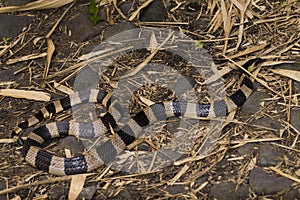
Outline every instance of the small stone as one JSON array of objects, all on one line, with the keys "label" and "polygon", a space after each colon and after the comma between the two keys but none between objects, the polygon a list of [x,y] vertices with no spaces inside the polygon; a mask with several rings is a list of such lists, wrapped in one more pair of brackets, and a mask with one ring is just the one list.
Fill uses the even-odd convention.
[{"label": "small stone", "polygon": [[300,191],[299,191],[295,189],[291,190],[283,195],[282,198],[282,200],[293,200],[300,199]]},{"label": "small stone", "polygon": [[178,194],[184,193],[185,191],[185,189],[183,185],[174,185],[172,186],[167,186],[166,191],[173,195]]},{"label": "small stone", "polygon": [[131,191],[125,188],[120,192],[119,193],[117,196],[115,196],[116,199],[120,199],[129,200],[134,199],[134,197]]},{"label": "small stone", "polygon": [[269,195],[276,194],[280,192],[288,191],[291,187],[292,181],[284,177],[274,177],[265,172],[263,169],[256,167],[250,172],[249,177],[249,182],[251,187],[256,194],[261,195]]},{"label": "small stone", "polygon": [[4,82],[16,80],[18,78],[22,76],[19,74],[15,75],[14,73],[15,71],[14,69],[11,69],[7,70],[1,70],[0,73],[0,82]]},{"label": "small stone", "polygon": [[204,20],[201,18],[197,19],[199,20],[195,20],[191,22],[189,26],[190,26],[191,30],[195,31],[204,30],[205,30],[205,29],[208,25],[209,24],[209,20]]},{"label": "small stone", "polygon": [[100,34],[104,25],[105,22],[102,21],[98,22],[96,26],[93,26],[91,22],[88,17],[90,16],[85,12],[81,12],[73,18],[67,23],[68,28],[71,32],[71,39],[75,41],[76,42],[81,42],[86,41]]},{"label": "small stone", "polygon": [[89,65],[88,65],[69,81],[70,85],[72,85],[73,86],[75,91],[78,91],[83,90],[87,88],[96,88],[97,85],[99,80],[99,76],[97,72],[98,69],[94,69],[97,68],[93,65],[91,64]]},{"label": "small stone", "polygon": [[48,193],[49,195],[49,199],[54,200],[59,199],[64,196],[66,196],[67,192],[65,189],[66,188],[60,185],[56,185],[50,189]]},{"label": "small stone", "polygon": [[13,38],[17,36],[18,34],[22,32],[23,28],[27,26],[30,22],[32,18],[33,17],[27,16],[20,16],[4,14],[0,14],[0,38],[2,41],[2,38]]},{"label": "small stone", "polygon": [[115,41],[113,42],[128,40],[135,39],[138,37],[139,31],[134,23],[130,22],[122,22],[124,23],[119,23],[112,26],[108,28],[105,31],[103,36],[105,40],[106,40]]},{"label": "small stone", "polygon": [[183,94],[187,91],[191,89],[195,86],[196,82],[195,79],[194,79],[190,77],[183,77],[179,79],[178,79],[176,83],[175,90],[177,96],[181,96]]},{"label": "small stone", "polygon": [[84,149],[84,146],[83,145],[77,138],[69,136],[70,137],[67,137],[63,138],[59,144],[60,147],[63,148],[69,149],[73,155],[81,155]]},{"label": "small stone", "polygon": [[247,199],[247,198],[249,195],[249,187],[243,186],[239,186],[238,189],[237,189],[241,200],[242,199]]},{"label": "small stone", "polygon": [[260,104],[262,100],[263,99],[271,97],[268,94],[261,92],[254,91],[251,95],[243,105],[241,108],[241,110],[243,113],[250,114],[254,114],[260,110]]},{"label": "small stone", "polygon": [[[299,71],[300,67],[300,63],[298,62],[294,63],[287,63],[281,64],[274,66],[274,69],[285,69],[290,70]],[[294,93],[299,93],[300,91],[300,82],[293,80],[292,81],[292,88]]]},{"label": "small stone", "polygon": [[276,120],[275,120],[268,118],[261,118],[259,119],[254,120],[249,124],[253,124],[253,125],[265,127],[277,130],[279,131],[281,127],[281,124]]},{"label": "small stone", "polygon": [[300,120],[300,109],[292,108],[294,109],[291,109],[290,117],[290,121],[291,125],[297,129],[298,130],[300,130],[300,122],[299,124]]},{"label": "small stone", "polygon": [[34,2],[36,0],[4,0],[4,5],[7,6],[19,6],[24,5],[28,3]]},{"label": "small stone", "polygon": [[208,179],[207,177],[201,177],[199,178],[195,181],[195,187],[198,187],[209,180]]},{"label": "small stone", "polygon": [[162,1],[160,0],[154,0],[153,2],[141,11],[140,16],[140,21],[147,22],[160,22],[164,21],[167,15],[167,11]]},{"label": "small stone", "polygon": [[253,143],[248,143],[238,148],[237,151],[238,151],[240,155],[250,154],[252,152],[254,145]]},{"label": "small stone", "polygon": [[292,86],[294,93],[298,94],[299,92],[300,94],[300,82],[296,81],[293,80],[292,82]]},{"label": "small stone", "polygon": [[93,184],[82,189],[82,190],[77,198],[79,200],[84,199],[89,200],[93,199],[93,197],[95,194],[97,190],[97,184],[95,183]]},{"label": "small stone", "polygon": [[274,166],[278,164],[278,163],[281,159],[281,155],[275,151],[275,150],[268,147],[260,147],[258,151],[258,163],[263,166]]},{"label": "small stone", "polygon": [[222,182],[216,185],[213,185],[209,194],[209,198],[211,199],[226,200],[230,199],[232,200],[236,200],[243,199],[247,197],[249,192],[247,188],[243,186],[238,188],[236,191],[236,186],[233,182],[229,181],[227,182]]},{"label": "small stone", "polygon": [[[0,179],[0,191],[4,190],[5,188],[6,190],[6,181],[2,179]],[[4,194],[2,195],[0,195],[0,199],[6,199],[6,195]]]},{"label": "small stone", "polygon": [[119,6],[120,9],[124,15],[128,15],[131,11],[135,10],[136,4],[133,2],[127,2],[129,3],[124,3]]},{"label": "small stone", "polygon": [[201,3],[200,5],[201,1],[197,1],[193,2],[194,1],[189,1],[189,5],[188,3],[187,8],[188,12],[199,12],[199,11],[201,8]]}]

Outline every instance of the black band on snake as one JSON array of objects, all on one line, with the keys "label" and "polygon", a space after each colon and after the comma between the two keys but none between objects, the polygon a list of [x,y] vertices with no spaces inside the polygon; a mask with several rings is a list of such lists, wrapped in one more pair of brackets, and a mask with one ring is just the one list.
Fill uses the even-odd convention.
[{"label": "black band on snake", "polygon": [[[80,138],[87,137],[97,137],[103,135],[111,126],[114,127],[117,119],[114,119],[112,115],[108,111],[99,121],[88,124],[82,124],[74,122],[55,122],[42,126],[31,132],[25,142],[19,137],[18,142],[23,145],[22,154],[27,162],[38,169],[48,172],[55,175],[66,175],[90,172],[105,164],[110,163],[114,158],[137,138],[142,134],[144,127],[157,121],[164,120],[170,117],[207,117],[212,118],[225,115],[239,107],[246,101],[253,91],[253,84],[251,80],[245,77],[240,87],[235,93],[224,99],[208,104],[204,104],[173,101],[166,101],[158,103],[144,109],[129,120],[127,124],[121,129],[116,132],[117,136],[107,140],[97,148],[90,150],[87,154],[71,158],[58,157],[48,152],[41,147],[44,142],[52,139],[73,135]],[[15,138],[24,130],[35,125],[40,122],[51,114],[55,114],[68,109],[76,105],[91,102],[99,103],[108,108],[111,106],[111,93],[92,89],[76,92],[62,99],[54,101],[41,109],[37,114],[26,121],[21,123],[13,130],[12,134]]]}]

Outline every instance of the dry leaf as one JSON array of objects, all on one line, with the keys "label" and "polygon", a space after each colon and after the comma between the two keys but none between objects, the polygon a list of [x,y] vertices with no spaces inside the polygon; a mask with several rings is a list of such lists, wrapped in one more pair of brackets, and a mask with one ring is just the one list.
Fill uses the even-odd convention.
[{"label": "dry leaf", "polygon": [[300,71],[291,70],[285,69],[272,69],[271,71],[277,74],[288,77],[299,82],[300,82]]},{"label": "dry leaf", "polygon": [[71,150],[66,148],[64,149],[65,151],[66,158],[71,158],[72,156]]},{"label": "dry leaf", "polygon": [[209,84],[214,82],[218,80],[223,76],[226,74],[227,74],[233,70],[231,67],[227,66],[224,67],[220,70],[219,71],[215,71],[215,73],[204,81],[204,84]]},{"label": "dry leaf", "polygon": [[250,0],[247,0],[246,3],[243,8],[240,12],[241,12],[241,17],[240,17],[241,19],[240,20],[241,22],[239,26],[238,41],[237,40],[236,50],[238,51],[239,48],[242,42],[244,34],[244,22],[246,18],[245,17],[245,13],[248,9],[248,5],[250,4]]},{"label": "dry leaf", "polygon": [[238,53],[234,55],[229,57],[230,58],[232,59],[237,58],[241,56],[247,55],[254,52],[264,49],[268,44],[269,43],[265,43],[260,45],[250,47],[245,50]]},{"label": "dry leaf", "polygon": [[42,101],[46,101],[46,102],[50,101],[50,95],[48,93],[37,91],[20,90],[16,89],[0,89],[0,95],[5,96],[7,96],[15,98],[23,98],[31,100]]},{"label": "dry leaf", "polygon": [[298,169],[295,173],[296,175],[300,177],[300,169]]},{"label": "dry leaf", "polygon": [[0,139],[0,144],[3,143],[8,143],[6,144],[10,143],[12,143],[16,142],[12,139]]},{"label": "dry leaf", "polygon": [[83,188],[87,175],[88,174],[80,174],[72,176],[69,192],[68,197],[69,200],[76,200]]},{"label": "dry leaf", "polygon": [[47,50],[46,65],[44,71],[42,84],[41,84],[43,88],[45,85],[45,84],[47,77],[49,69],[51,62],[52,57],[55,50],[55,46],[53,42],[49,37],[47,40],[47,46],[48,46]]},{"label": "dry leaf", "polygon": [[74,1],[75,0],[67,0],[63,1],[59,0],[39,0],[20,6],[12,6],[4,7],[0,8],[0,13],[7,13],[19,11],[37,10],[43,9],[56,8],[63,6],[70,3]]},{"label": "dry leaf", "polygon": [[108,49],[104,49],[97,51],[93,51],[89,53],[83,55],[78,58],[78,59],[82,61],[91,59],[91,58],[101,55],[105,53],[110,52],[114,50],[113,48],[106,48]]},{"label": "dry leaf", "polygon": [[72,89],[64,85],[60,84],[55,81],[52,81],[54,85],[54,88],[69,95],[73,94],[74,92]]},{"label": "dry leaf", "polygon": [[126,16],[124,15],[122,11],[117,5],[117,0],[113,0],[113,3],[114,7],[119,14],[120,14],[123,19],[128,20]]},{"label": "dry leaf", "polygon": [[271,66],[283,64],[294,63],[296,63],[296,61],[292,61],[282,60],[274,61],[270,60],[272,61],[265,61],[264,64],[263,62],[261,66]]},{"label": "dry leaf", "polygon": [[155,0],[149,0],[147,1],[136,10],[129,19],[129,21],[133,21],[143,8],[147,7],[147,6]]},{"label": "dry leaf", "polygon": [[147,47],[147,50],[151,52],[152,53],[156,48],[157,50],[157,48],[159,45],[156,38],[155,34],[152,32],[149,43],[149,47]]},{"label": "dry leaf", "polygon": [[[229,37],[229,35],[231,31],[232,26],[231,19],[232,11],[232,7],[231,5],[229,11],[228,8],[226,6],[226,2],[223,0],[221,0],[221,11],[223,23],[224,35],[225,38],[230,38]],[[224,45],[222,54],[225,55],[227,48],[228,44],[228,40],[226,39]]]},{"label": "dry leaf", "polygon": [[[244,7],[239,1],[235,0],[231,0],[231,1],[238,9],[242,11],[244,8]],[[253,17],[252,12],[251,14],[251,10],[247,9],[245,13],[248,18],[252,19]]]},{"label": "dry leaf", "polygon": [[142,102],[148,106],[150,106],[156,103],[148,99],[141,96],[139,98]]},{"label": "dry leaf", "polygon": [[6,86],[11,85],[15,83],[15,81],[8,81],[6,82],[0,82],[0,86]]},{"label": "dry leaf", "polygon": [[33,44],[36,45],[37,45],[38,42],[44,38],[42,37],[37,37],[33,40]]},{"label": "dry leaf", "polygon": [[47,55],[46,51],[45,53],[37,54],[36,53],[24,56],[18,58],[10,59],[7,60],[6,63],[8,65],[16,63],[25,61],[30,60],[38,59],[39,58],[46,57]]},{"label": "dry leaf", "polygon": [[16,196],[9,200],[21,200],[21,197],[17,195],[18,196]]}]

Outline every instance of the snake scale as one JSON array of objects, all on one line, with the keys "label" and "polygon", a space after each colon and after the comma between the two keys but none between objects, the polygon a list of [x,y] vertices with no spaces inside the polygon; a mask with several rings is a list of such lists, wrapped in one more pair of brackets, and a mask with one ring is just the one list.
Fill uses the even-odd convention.
[{"label": "snake scale", "polygon": [[147,126],[157,121],[164,120],[170,117],[207,117],[212,118],[225,115],[241,106],[248,98],[254,89],[253,83],[249,78],[245,77],[239,89],[234,93],[224,99],[213,102],[209,104],[192,103],[179,101],[165,101],[154,104],[142,110],[131,118],[123,128],[117,131],[116,137],[107,140],[97,148],[90,150],[87,154],[69,158],[60,157],[52,154],[42,148],[43,143],[54,138],[61,138],[70,135],[78,137],[97,137],[116,126],[116,120],[110,112],[106,112],[104,116],[98,121],[88,124],[82,124],[74,122],[53,122],[40,127],[29,133],[27,138],[24,142],[19,136],[24,130],[37,124],[49,116],[63,111],[69,109],[73,106],[89,102],[101,104],[108,109],[111,105],[111,93],[102,90],[90,89],[79,91],[51,103],[42,108],[36,115],[17,125],[12,132],[13,138],[18,138],[18,142],[23,145],[22,154],[27,162],[38,169],[60,176],[90,172],[105,164],[111,163],[119,153],[136,140],[143,133],[143,127]]}]

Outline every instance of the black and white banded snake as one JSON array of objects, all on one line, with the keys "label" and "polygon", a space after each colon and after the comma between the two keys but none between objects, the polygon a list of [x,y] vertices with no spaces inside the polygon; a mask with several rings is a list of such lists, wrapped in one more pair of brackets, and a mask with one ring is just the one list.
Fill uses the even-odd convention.
[{"label": "black and white banded snake", "polygon": [[[71,135],[78,137],[96,137],[102,135],[108,130],[116,125],[116,121],[110,112],[106,112],[104,116],[99,120],[88,125],[83,125],[76,122],[68,122],[64,121],[47,124],[36,129],[30,133],[25,141],[18,137],[18,142],[23,145],[22,154],[27,162],[38,169],[48,172],[55,175],[66,175],[83,173],[92,171],[103,165],[111,162],[122,151],[129,145],[133,143],[142,133],[144,127],[157,121],[166,119],[172,117],[207,117],[212,118],[227,114],[241,106],[248,98],[251,94],[253,90],[253,83],[249,78],[245,77],[240,87],[236,92],[222,100],[216,101],[209,104],[205,104],[176,101],[165,101],[154,104],[144,109],[131,118],[128,122],[122,129],[117,131],[117,137],[108,140],[95,149],[90,150],[87,154],[76,157],[70,158],[59,157],[48,152],[41,147],[44,142],[56,138],[64,137]],[[50,116],[68,109],[76,105],[89,102],[102,104],[105,107],[109,108],[111,104],[111,97],[112,93],[93,89],[79,91],[49,104],[44,107],[34,116],[16,126],[12,133],[15,138],[21,134],[24,130],[37,124]],[[93,131],[88,136],[83,134],[80,130],[88,129]]]}]

